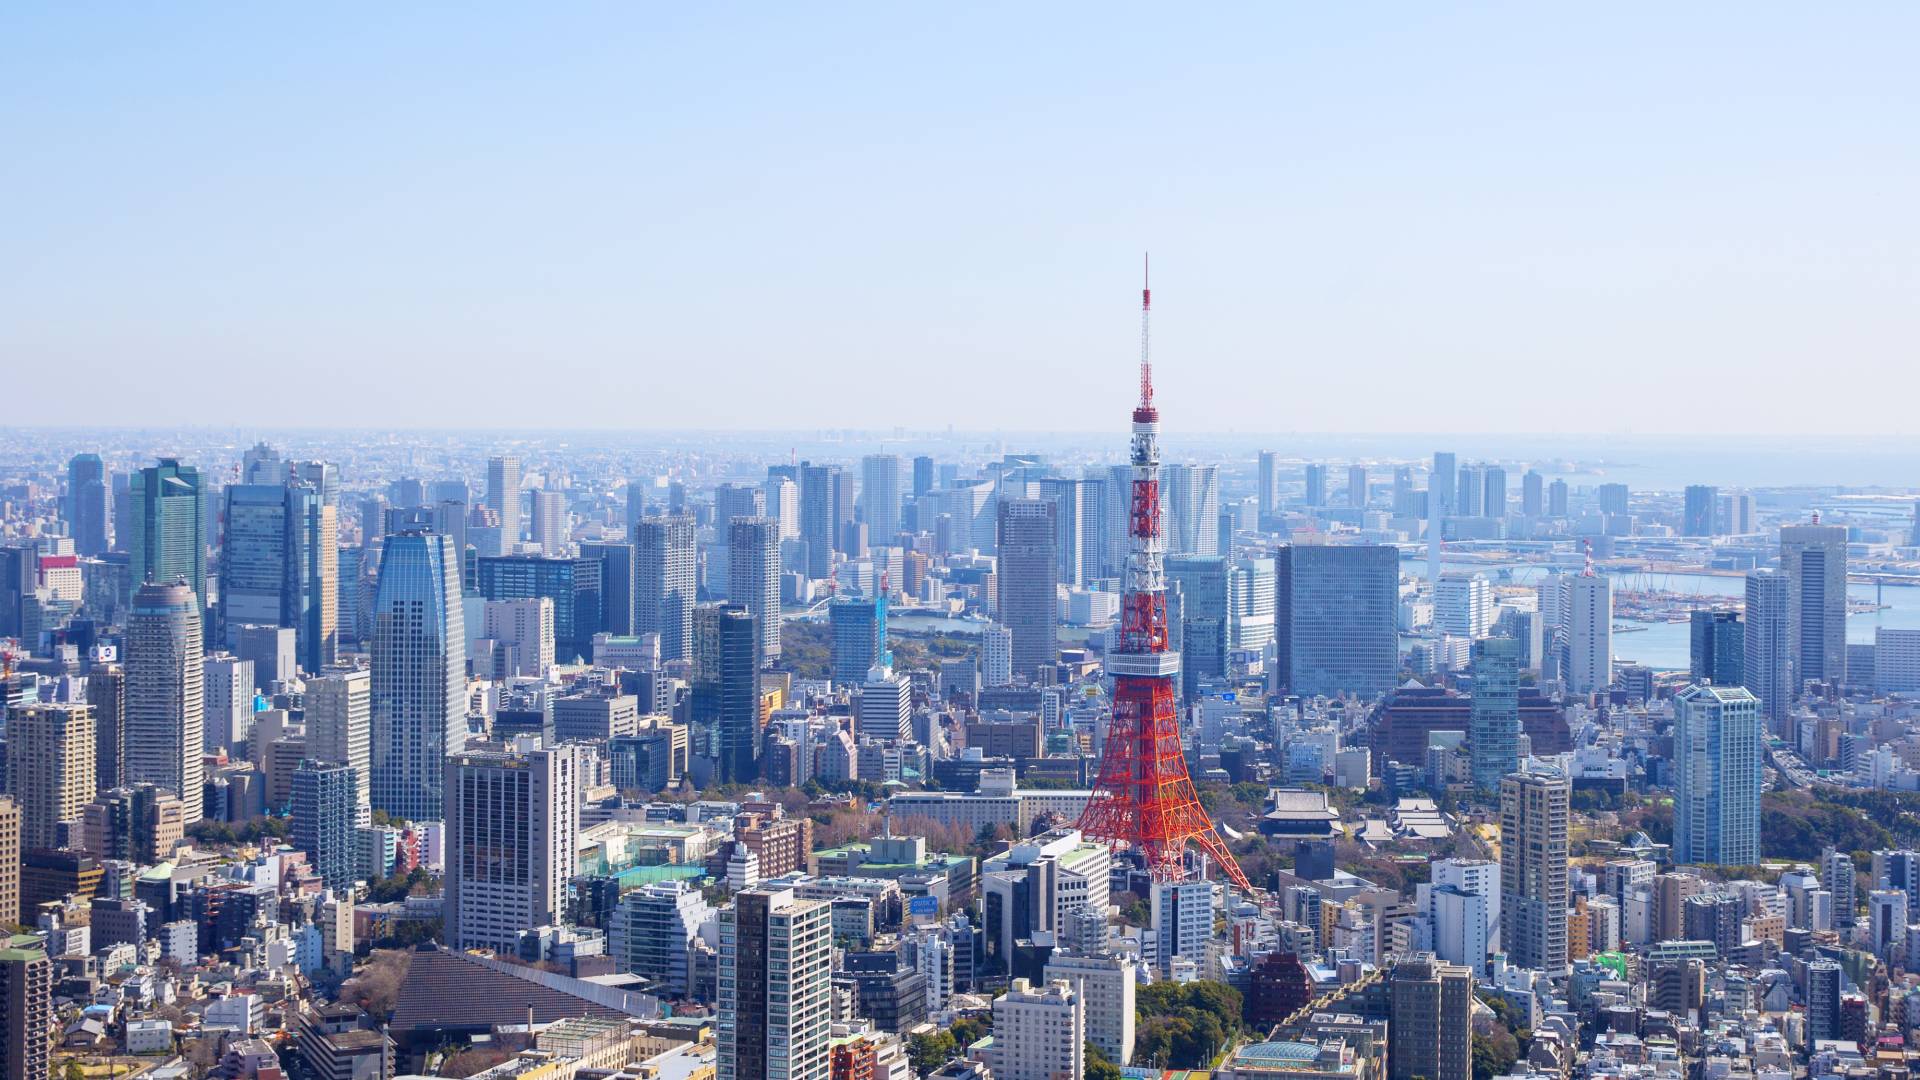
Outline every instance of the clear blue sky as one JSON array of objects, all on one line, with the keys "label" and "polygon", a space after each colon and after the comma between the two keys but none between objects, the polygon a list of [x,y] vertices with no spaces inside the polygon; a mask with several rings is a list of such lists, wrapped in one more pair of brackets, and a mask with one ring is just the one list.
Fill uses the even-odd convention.
[{"label": "clear blue sky", "polygon": [[1132,393],[1139,252],[1153,249],[1162,404],[1169,428],[1257,431],[1912,432],[1920,374],[1920,5],[1777,5],[1004,5],[90,5],[43,3],[0,8],[0,362],[11,403],[0,423],[220,423],[244,419],[319,425],[1119,429]]}]

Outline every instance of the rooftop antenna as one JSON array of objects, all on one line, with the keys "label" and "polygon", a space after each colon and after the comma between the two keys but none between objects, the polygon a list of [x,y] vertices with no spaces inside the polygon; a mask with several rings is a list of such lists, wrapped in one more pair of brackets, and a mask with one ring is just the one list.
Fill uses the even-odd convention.
[{"label": "rooftop antenna", "polygon": [[1583,539],[1585,554],[1583,576],[1590,578],[1595,576],[1595,571],[1591,537]]}]

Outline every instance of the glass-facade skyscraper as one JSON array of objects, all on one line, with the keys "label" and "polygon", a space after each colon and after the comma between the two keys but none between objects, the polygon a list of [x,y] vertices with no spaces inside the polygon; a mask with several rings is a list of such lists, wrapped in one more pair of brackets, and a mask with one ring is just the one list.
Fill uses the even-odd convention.
[{"label": "glass-facade skyscraper", "polygon": [[1675,790],[1673,857],[1675,864],[1704,863],[1730,866],[1758,864],[1760,853],[1761,784],[1764,731],[1756,697],[1744,687],[1694,685],[1675,696],[1674,752]]},{"label": "glass-facade skyscraper", "polygon": [[206,517],[204,488],[199,470],[171,458],[161,458],[158,464],[136,471],[131,478],[130,496],[132,505],[129,542],[131,586],[135,589],[147,582],[166,584],[184,580],[204,611],[206,595]]},{"label": "glass-facade skyscraper", "polygon": [[696,596],[696,537],[693,519],[683,516],[644,519],[633,527],[635,570],[633,632],[637,634],[658,634],[661,660],[685,659],[690,653],[692,619]]},{"label": "glass-facade skyscraper", "polygon": [[334,661],[337,649],[338,536],[335,507],[324,501],[319,490],[305,482],[280,484],[235,484],[223,489],[225,532],[221,550],[219,638],[231,646],[236,628],[250,623],[294,628],[298,662],[307,672],[319,672]]},{"label": "glass-facade skyscraper", "polygon": [[464,747],[466,735],[466,649],[459,566],[447,537],[417,529],[387,537],[374,604],[372,656],[372,808],[412,821],[442,820],[445,758]]},{"label": "glass-facade skyscraper", "polygon": [[1392,689],[1399,671],[1397,618],[1398,612],[1399,552],[1392,546],[1291,546],[1280,549],[1278,560],[1277,656],[1293,693],[1301,695],[1378,694]]},{"label": "glass-facade skyscraper", "polygon": [[103,461],[97,453],[83,453],[72,458],[68,465],[66,507],[65,515],[76,554],[85,557],[97,557],[108,550],[107,540],[108,490]]},{"label": "glass-facade skyscraper", "polygon": [[1523,642],[1513,638],[1484,638],[1472,642],[1473,694],[1470,713],[1469,752],[1474,786],[1479,789],[1497,792],[1502,779],[1518,767],[1518,739],[1521,729],[1518,700],[1519,671]]}]

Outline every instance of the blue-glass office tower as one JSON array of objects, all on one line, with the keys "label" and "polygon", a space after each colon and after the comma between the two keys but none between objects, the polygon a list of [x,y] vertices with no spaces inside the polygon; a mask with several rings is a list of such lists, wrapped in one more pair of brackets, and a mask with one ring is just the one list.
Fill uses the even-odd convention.
[{"label": "blue-glass office tower", "polygon": [[593,636],[602,629],[601,561],[593,558],[551,558],[527,555],[478,558],[476,575],[479,594],[490,601],[546,597],[554,603],[555,658],[564,663],[591,657]]},{"label": "blue-glass office tower", "polygon": [[875,599],[847,599],[835,601],[828,606],[831,631],[831,679],[837,686],[858,687],[864,685],[868,673],[886,647],[886,614],[884,604]]},{"label": "blue-glass office tower", "polygon": [[98,454],[84,453],[71,458],[68,468],[68,485],[65,514],[76,553],[84,557],[97,557],[108,550],[107,536],[108,490],[103,462]]},{"label": "blue-glass office tower", "polygon": [[582,557],[600,562],[601,606],[602,629],[609,634],[625,636],[633,634],[636,573],[635,549],[631,543],[609,542],[582,542],[579,546]]},{"label": "blue-glass office tower", "polygon": [[723,783],[750,782],[758,777],[758,753],[760,728],[759,671],[761,664],[760,638],[754,618],[743,604],[704,605],[696,611],[692,663],[693,712],[699,736],[713,748],[716,780]]},{"label": "blue-glass office tower", "polygon": [[386,538],[374,605],[371,681],[372,709],[372,808],[410,820],[441,821],[446,755],[463,749],[466,741],[466,656],[459,567],[448,538],[438,534],[415,530]]},{"label": "blue-glass office tower", "polygon": [[1518,691],[1523,642],[1513,638],[1485,638],[1474,641],[1471,650],[1473,682],[1469,735],[1469,754],[1475,788],[1498,792],[1502,778],[1519,768],[1518,741],[1520,730]]},{"label": "blue-glass office tower", "polygon": [[1178,586],[1183,599],[1181,636],[1182,688],[1189,699],[1197,695],[1203,680],[1223,678],[1228,673],[1227,660],[1230,614],[1228,595],[1228,560],[1219,555],[1169,555],[1164,562],[1167,582]]},{"label": "blue-glass office tower", "polygon": [[1399,552],[1392,546],[1287,546],[1278,552],[1276,640],[1281,670],[1288,673],[1288,689],[1298,695],[1332,695],[1342,693],[1369,696],[1392,690],[1399,671],[1397,624]]},{"label": "blue-glass office tower", "polygon": [[811,579],[827,578],[832,570],[834,552],[842,546],[843,525],[851,518],[847,486],[841,469],[837,466],[802,464],[800,485],[800,534],[807,547],[807,574]]},{"label": "blue-glass office tower", "polygon": [[1692,611],[1690,622],[1690,677],[1695,681],[1721,686],[1738,686],[1744,684],[1744,625],[1738,612]]},{"label": "blue-glass office tower", "polygon": [[1674,751],[1675,792],[1672,860],[1677,864],[1753,865],[1759,862],[1764,728],[1756,697],[1744,687],[1694,685],[1682,690],[1675,698]]},{"label": "blue-glass office tower", "polygon": [[206,596],[206,520],[204,488],[197,467],[181,465],[177,459],[163,458],[156,464],[133,473],[130,486],[131,524],[129,541],[131,588],[149,582],[164,584],[185,580],[204,611]]},{"label": "blue-glass office tower", "polygon": [[335,507],[327,504],[318,488],[305,483],[237,484],[223,488],[225,529],[221,557],[218,639],[232,645],[239,626],[254,624],[286,627],[296,631],[296,657],[302,669],[315,674],[334,662],[337,650],[338,539]]},{"label": "blue-glass office tower", "polygon": [[293,774],[291,785],[291,819],[293,848],[307,853],[313,867],[330,889],[349,889],[359,873],[355,835],[359,779],[353,766],[305,759]]}]

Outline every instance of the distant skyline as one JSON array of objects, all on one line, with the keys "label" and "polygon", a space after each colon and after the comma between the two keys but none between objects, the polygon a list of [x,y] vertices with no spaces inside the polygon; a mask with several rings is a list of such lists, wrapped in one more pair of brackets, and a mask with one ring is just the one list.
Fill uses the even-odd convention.
[{"label": "distant skyline", "polygon": [[6,258],[0,259],[0,351],[13,426],[587,430],[1118,432],[1133,396],[1140,252],[1154,252],[1156,370],[1171,453],[1187,434],[1450,438],[1468,456],[1475,440],[1567,434],[1573,456],[1608,434],[1822,435],[1865,440],[1910,435],[1920,394],[1920,142],[1911,133],[1920,104],[1920,7],[1696,4],[1667,8],[1160,6],[1097,5],[683,9],[618,5],[300,9],[216,5],[104,9],[42,4],[0,10]]}]

